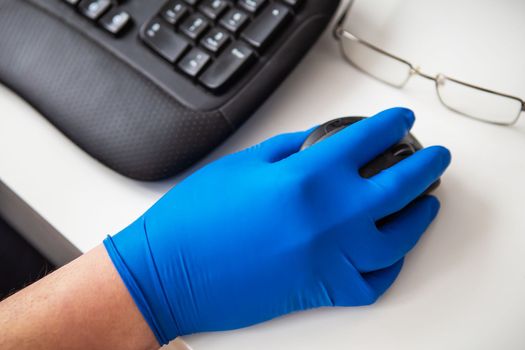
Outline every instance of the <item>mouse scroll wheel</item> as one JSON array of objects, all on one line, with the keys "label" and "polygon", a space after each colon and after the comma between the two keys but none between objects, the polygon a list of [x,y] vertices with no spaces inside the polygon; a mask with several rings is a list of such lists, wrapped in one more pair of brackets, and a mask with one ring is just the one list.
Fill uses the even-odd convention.
[{"label": "mouse scroll wheel", "polygon": [[415,153],[415,149],[413,145],[409,143],[403,143],[396,145],[392,150],[392,152],[393,156],[398,157],[407,157]]},{"label": "mouse scroll wheel", "polygon": [[346,125],[344,125],[342,120],[341,119],[337,119],[329,123],[325,124],[324,129],[325,133],[330,133],[334,131],[338,131],[338,130],[343,128]]}]

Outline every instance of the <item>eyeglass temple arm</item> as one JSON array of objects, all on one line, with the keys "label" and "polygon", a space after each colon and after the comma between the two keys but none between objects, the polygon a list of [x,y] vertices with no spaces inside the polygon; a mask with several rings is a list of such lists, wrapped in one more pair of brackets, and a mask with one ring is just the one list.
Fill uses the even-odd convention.
[{"label": "eyeglass temple arm", "polygon": [[348,14],[350,9],[353,4],[354,0],[350,0],[343,10],[338,20],[337,21],[332,34],[336,40],[338,40],[342,37],[343,26]]}]

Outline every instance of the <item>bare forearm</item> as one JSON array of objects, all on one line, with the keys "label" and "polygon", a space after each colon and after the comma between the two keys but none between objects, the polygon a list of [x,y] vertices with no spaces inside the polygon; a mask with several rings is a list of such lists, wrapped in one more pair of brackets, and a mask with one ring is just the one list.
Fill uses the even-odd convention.
[{"label": "bare forearm", "polygon": [[159,347],[153,334],[134,303],[108,257],[104,248],[99,246],[76,260],[0,303],[0,349],[105,349],[154,349]]}]

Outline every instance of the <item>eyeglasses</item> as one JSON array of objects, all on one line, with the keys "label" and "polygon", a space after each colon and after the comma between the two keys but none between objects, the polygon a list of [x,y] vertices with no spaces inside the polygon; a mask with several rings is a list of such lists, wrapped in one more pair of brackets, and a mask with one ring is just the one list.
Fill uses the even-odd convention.
[{"label": "eyeglasses", "polygon": [[346,60],[358,69],[374,78],[394,87],[403,88],[412,76],[416,75],[434,82],[439,99],[444,106],[453,111],[465,116],[489,123],[501,125],[514,125],[525,108],[525,101],[520,98],[481,87],[452,78],[440,73],[434,76],[422,72],[419,67],[368,42],[356,36],[343,28],[346,18],[353,3],[352,0],[338,20],[334,29],[334,36],[339,42],[342,53]]}]

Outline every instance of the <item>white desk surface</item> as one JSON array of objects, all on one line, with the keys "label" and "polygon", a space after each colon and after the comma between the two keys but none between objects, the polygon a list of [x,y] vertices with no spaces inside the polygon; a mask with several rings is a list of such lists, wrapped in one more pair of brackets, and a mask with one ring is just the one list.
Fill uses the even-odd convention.
[{"label": "white desk surface", "polygon": [[[368,115],[392,106],[408,106],[416,112],[415,134],[425,145],[442,144],[452,149],[453,163],[436,194],[441,199],[442,209],[439,217],[407,259],[403,270],[394,286],[372,307],[316,310],[288,316],[243,330],[185,337],[185,341],[195,350],[270,349],[478,349],[525,349],[525,156],[525,114],[515,127],[498,127],[473,121],[454,114],[440,105],[432,85],[425,80],[414,78],[403,91],[382,84],[349,67],[340,56],[336,45],[328,31],[289,78],[254,116],[232,137],[198,166],[282,132],[304,129],[334,117],[356,114]],[[100,243],[106,235],[120,230],[144,211],[178,180],[155,183],[142,183],[119,176],[85,154],[51,126],[34,110],[5,88],[0,88],[0,179],[82,252]],[[440,72],[525,98],[525,2],[518,0],[489,1],[467,0],[357,0],[350,27],[359,35],[421,65],[431,73]]]}]

